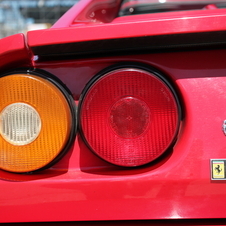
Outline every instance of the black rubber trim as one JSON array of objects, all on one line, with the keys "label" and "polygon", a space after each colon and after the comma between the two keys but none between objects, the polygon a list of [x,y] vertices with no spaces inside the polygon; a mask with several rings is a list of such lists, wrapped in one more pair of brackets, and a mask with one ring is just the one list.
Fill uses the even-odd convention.
[{"label": "black rubber trim", "polygon": [[[207,218],[203,219],[188,219],[184,218],[186,219],[167,219],[161,220],[163,219],[157,220],[126,220],[104,221],[82,221],[54,222],[38,222],[16,223],[16,225],[33,226],[64,226],[207,226],[226,225],[226,219],[222,218],[210,219]],[[15,223],[3,223],[3,225],[8,226],[15,226]]]},{"label": "black rubber trim", "polygon": [[39,56],[39,61],[66,59],[83,57],[84,58],[118,55],[136,54],[145,53],[165,52],[172,51],[186,51],[199,50],[222,48],[226,48],[226,31],[218,31],[214,32],[208,32],[192,33],[178,34],[151,36],[111,39],[80,42],[60,44],[48,45],[32,47],[33,54]]},{"label": "black rubber trim", "polygon": [[[182,108],[181,102],[177,93],[176,89],[165,75],[156,69],[147,65],[138,63],[125,62],[123,63],[118,64],[108,67],[101,71],[89,81],[83,90],[80,96],[78,107],[78,115],[77,113],[78,121],[78,130],[84,142],[91,151],[97,156],[102,159],[99,155],[94,151],[92,149],[88,143],[83,133],[81,122],[81,110],[83,103],[83,102],[86,97],[86,95],[89,90],[94,84],[98,80],[103,77],[110,72],[112,72],[121,69],[139,69],[150,73],[153,74],[161,80],[170,90],[174,97],[177,104],[178,112],[178,125],[175,133],[174,138],[169,146],[166,151],[156,159],[151,162],[143,165],[154,164],[169,150],[171,150],[175,143],[177,139],[178,134],[182,119],[183,119]],[[123,168],[136,168],[141,167],[144,165],[134,167],[134,166],[131,167],[115,165]],[[114,164],[109,162],[110,164],[114,165],[116,164]],[[108,161],[104,159],[103,159],[104,161]]]},{"label": "black rubber trim", "polygon": [[57,87],[62,93],[67,101],[70,108],[72,120],[72,128],[68,141],[63,149],[58,155],[58,156],[49,163],[43,167],[33,171],[25,172],[21,173],[13,172],[10,173],[23,174],[30,174],[34,172],[36,172],[49,168],[58,162],[67,152],[71,146],[75,139],[77,131],[77,108],[74,101],[71,93],[69,89],[65,86],[60,79],[46,71],[38,69],[34,69],[28,68],[30,69],[21,68],[23,69],[17,69],[9,71],[1,75],[0,74],[0,78],[3,77],[13,74],[21,74],[34,75],[43,78],[47,80]]}]

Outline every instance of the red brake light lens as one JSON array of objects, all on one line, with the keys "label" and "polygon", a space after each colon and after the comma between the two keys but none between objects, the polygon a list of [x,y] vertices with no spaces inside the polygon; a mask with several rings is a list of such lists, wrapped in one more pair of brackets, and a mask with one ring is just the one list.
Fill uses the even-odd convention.
[{"label": "red brake light lens", "polygon": [[180,111],[177,99],[170,85],[163,79],[155,74],[142,69],[130,68],[125,68],[112,71],[100,77],[93,82],[86,91],[80,106],[80,126],[83,137],[88,145],[98,156],[111,163],[122,166],[139,166],[150,162],[156,159],[166,151],[175,139],[180,122]]}]

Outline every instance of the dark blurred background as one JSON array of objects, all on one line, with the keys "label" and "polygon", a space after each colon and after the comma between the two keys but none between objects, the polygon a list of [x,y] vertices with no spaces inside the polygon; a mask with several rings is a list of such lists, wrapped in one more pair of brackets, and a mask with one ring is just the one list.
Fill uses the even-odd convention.
[{"label": "dark blurred background", "polygon": [[48,28],[52,26],[68,9],[78,2],[78,0],[0,0],[0,38],[2,38],[13,34],[20,33],[25,33],[30,30],[34,30]]}]

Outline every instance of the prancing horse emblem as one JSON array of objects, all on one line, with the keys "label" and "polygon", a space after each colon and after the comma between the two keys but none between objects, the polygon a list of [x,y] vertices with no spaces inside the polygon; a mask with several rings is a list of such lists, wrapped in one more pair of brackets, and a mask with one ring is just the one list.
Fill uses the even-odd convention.
[{"label": "prancing horse emblem", "polygon": [[220,175],[220,173],[222,170],[222,168],[220,168],[220,165],[216,165],[218,166],[214,168],[218,175],[219,173]]}]

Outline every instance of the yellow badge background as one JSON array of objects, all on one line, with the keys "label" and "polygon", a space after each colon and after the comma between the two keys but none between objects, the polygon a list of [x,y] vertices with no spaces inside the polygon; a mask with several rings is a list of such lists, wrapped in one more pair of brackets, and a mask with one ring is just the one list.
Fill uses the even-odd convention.
[{"label": "yellow badge background", "polygon": [[218,178],[225,178],[225,168],[224,161],[213,161],[212,165],[212,169],[213,179]]}]

